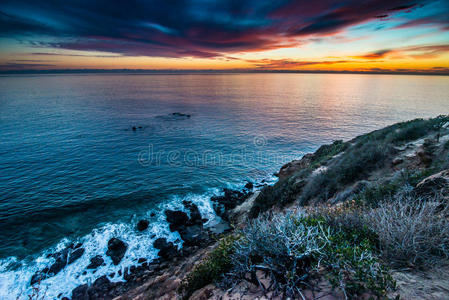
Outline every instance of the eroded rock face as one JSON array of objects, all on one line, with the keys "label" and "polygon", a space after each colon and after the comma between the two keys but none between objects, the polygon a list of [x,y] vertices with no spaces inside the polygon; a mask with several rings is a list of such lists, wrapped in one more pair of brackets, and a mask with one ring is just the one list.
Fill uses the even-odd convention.
[{"label": "eroded rock face", "polygon": [[290,176],[294,173],[306,168],[309,167],[314,156],[314,154],[306,154],[299,160],[294,160],[282,166],[278,174],[279,179],[281,180]]},{"label": "eroded rock face", "polygon": [[111,238],[108,242],[108,249],[106,253],[106,255],[110,256],[114,264],[114,265],[118,265],[124,256],[126,252],[127,248],[127,246],[124,242],[119,239],[115,238]]},{"label": "eroded rock face", "polygon": [[430,176],[421,181],[415,188],[415,192],[419,195],[423,195],[434,196],[435,194],[439,194],[446,198],[449,198],[449,170],[445,170]]}]

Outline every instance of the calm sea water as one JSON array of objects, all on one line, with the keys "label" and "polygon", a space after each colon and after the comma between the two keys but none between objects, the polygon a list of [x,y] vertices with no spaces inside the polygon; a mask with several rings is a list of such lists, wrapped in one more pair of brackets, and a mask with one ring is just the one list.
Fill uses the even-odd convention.
[{"label": "calm sea water", "polygon": [[[272,174],[283,164],[336,139],[347,139],[396,122],[419,117],[431,117],[449,113],[449,77],[421,76],[309,74],[105,75],[86,75],[0,76],[0,298],[15,299],[18,293],[27,294],[31,274],[52,262],[45,255],[69,241],[82,241],[87,250],[84,256],[56,276],[44,281],[50,298],[62,293],[66,296],[77,285],[132,264],[140,257],[154,258],[156,253],[152,246],[154,239],[163,235],[174,242],[179,236],[169,232],[161,212],[167,207],[181,208],[180,201],[187,198],[198,204],[203,215],[211,220],[215,217],[208,198],[224,187],[239,187],[248,181],[273,180]],[[114,236],[124,239],[130,246],[126,256],[119,266],[112,266],[109,258],[105,256],[107,264],[95,273],[82,274],[91,257],[105,254],[108,239]],[[150,230],[144,233],[135,232],[135,222],[144,217],[151,220]],[[191,116],[172,115],[177,112]]]}]

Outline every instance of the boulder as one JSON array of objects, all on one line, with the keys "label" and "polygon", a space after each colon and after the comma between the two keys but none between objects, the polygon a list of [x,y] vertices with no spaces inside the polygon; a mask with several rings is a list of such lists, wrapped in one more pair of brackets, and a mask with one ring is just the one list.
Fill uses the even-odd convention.
[{"label": "boulder", "polygon": [[166,242],[168,241],[164,238],[157,238],[153,244],[154,248],[158,249],[159,250],[158,254],[161,258],[165,259],[169,259],[174,257],[178,255],[178,251],[176,246],[171,242]]},{"label": "boulder", "polygon": [[204,241],[206,238],[203,233],[202,226],[196,225],[194,226],[189,226],[184,228],[183,230],[179,231],[181,237],[184,242],[185,245],[189,246],[200,245],[202,241]]},{"label": "boulder", "polygon": [[90,259],[90,264],[85,268],[90,269],[96,269],[101,266],[104,262],[104,260],[101,255],[97,255]]},{"label": "boulder", "polygon": [[186,225],[190,226],[191,225],[201,225],[203,224],[203,220],[197,205],[189,201],[183,201],[183,204],[185,208],[189,210],[190,216],[188,220]]},{"label": "boulder", "polygon": [[435,174],[428,177],[423,180],[417,184],[415,188],[415,192],[419,195],[424,196],[428,196],[432,197],[436,194],[440,194],[444,197],[448,197],[449,193],[449,169]]},{"label": "boulder", "polygon": [[84,285],[81,285],[72,290],[72,300],[89,300],[88,287],[88,285],[86,284],[82,284]]},{"label": "boulder", "polygon": [[67,263],[70,264],[77,260],[78,259],[84,254],[85,250],[84,248],[77,248],[69,254],[68,261]]},{"label": "boulder", "polygon": [[171,231],[175,231],[179,229],[181,227],[186,225],[189,219],[188,215],[185,212],[181,211],[166,210],[165,213],[167,221],[170,225],[169,224],[170,228]]},{"label": "boulder", "polygon": [[398,157],[396,159],[395,157],[392,161],[392,165],[395,166],[400,164],[403,163],[404,160],[402,158]]},{"label": "boulder", "polygon": [[245,184],[245,188],[249,190],[252,190],[254,186],[255,185],[251,182],[249,182]]},{"label": "boulder", "polygon": [[432,155],[426,151],[425,150],[421,150],[417,152],[417,155],[421,163],[422,164],[427,167],[428,166],[432,163]]},{"label": "boulder", "polygon": [[126,252],[127,248],[127,245],[122,241],[116,238],[111,238],[108,242],[108,249],[106,253],[106,255],[110,256],[114,264],[114,265],[118,265],[124,256]]},{"label": "boulder", "polygon": [[137,230],[139,231],[143,231],[147,229],[149,225],[149,221],[147,220],[140,220],[137,224]]}]

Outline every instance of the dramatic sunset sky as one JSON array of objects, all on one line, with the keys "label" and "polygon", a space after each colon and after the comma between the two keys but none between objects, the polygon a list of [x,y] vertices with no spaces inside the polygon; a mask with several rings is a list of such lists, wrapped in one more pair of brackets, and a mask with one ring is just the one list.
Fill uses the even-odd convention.
[{"label": "dramatic sunset sky", "polygon": [[449,73],[449,0],[424,1],[378,0],[347,0],[343,1],[325,0],[174,0],[84,1],[0,0],[0,70],[49,69],[113,69],[216,70],[270,70],[377,71]]}]

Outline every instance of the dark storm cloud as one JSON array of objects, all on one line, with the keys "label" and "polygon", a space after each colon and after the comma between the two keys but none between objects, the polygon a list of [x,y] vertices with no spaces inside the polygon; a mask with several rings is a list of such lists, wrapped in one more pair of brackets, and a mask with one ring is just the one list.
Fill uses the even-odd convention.
[{"label": "dark storm cloud", "polygon": [[94,51],[102,51],[131,56],[196,57],[217,57],[227,53],[273,49],[300,44],[298,38],[312,35],[321,36],[336,33],[348,27],[399,11],[412,9],[420,1],[392,0],[388,1],[378,0],[363,1],[355,0],[338,1],[334,0],[315,1],[283,0],[279,1],[265,0],[203,0],[141,1],[137,0],[121,1],[31,1],[7,1],[0,2],[0,36],[13,37],[26,40],[33,36],[40,41],[34,45],[64,49]]}]

